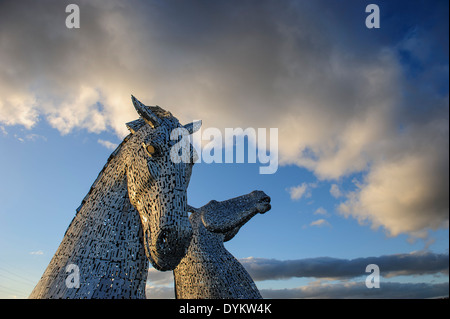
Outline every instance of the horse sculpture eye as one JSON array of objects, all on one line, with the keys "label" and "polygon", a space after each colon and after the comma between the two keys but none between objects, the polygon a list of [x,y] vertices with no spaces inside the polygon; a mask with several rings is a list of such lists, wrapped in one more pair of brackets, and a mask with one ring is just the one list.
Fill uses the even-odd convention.
[{"label": "horse sculpture eye", "polygon": [[150,157],[155,157],[160,155],[160,152],[158,147],[151,145],[144,145],[144,147]]},{"label": "horse sculpture eye", "polygon": [[147,152],[151,155],[153,155],[155,153],[155,149],[152,145],[148,145],[147,148]]}]

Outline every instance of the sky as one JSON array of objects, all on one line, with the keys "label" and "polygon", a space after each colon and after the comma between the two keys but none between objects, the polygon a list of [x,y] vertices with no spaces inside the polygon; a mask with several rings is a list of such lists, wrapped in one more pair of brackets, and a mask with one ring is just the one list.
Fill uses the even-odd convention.
[{"label": "sky", "polygon": [[[253,217],[225,247],[245,266],[265,298],[430,298],[448,295],[449,239],[449,1],[316,0],[252,1],[191,0],[185,1],[116,1],[0,1],[0,298],[26,298],[34,288],[56,250],[78,207],[111,153],[128,133],[125,123],[139,118],[130,100],[131,93],[146,105],[159,105],[176,116],[184,124],[201,118],[203,132],[212,127],[224,133],[226,128],[278,128],[278,168],[274,174],[260,174],[261,163],[196,163],[188,191],[188,203],[198,208],[213,199],[224,200],[261,189],[271,197],[272,209],[265,214]],[[149,269],[147,298],[174,298],[172,273]],[[66,28],[66,5],[76,3],[80,11],[80,28]],[[367,4],[378,4],[381,28],[366,28]],[[377,264],[380,271],[380,288],[366,288],[368,264]],[[246,141],[246,149],[255,141]]]}]

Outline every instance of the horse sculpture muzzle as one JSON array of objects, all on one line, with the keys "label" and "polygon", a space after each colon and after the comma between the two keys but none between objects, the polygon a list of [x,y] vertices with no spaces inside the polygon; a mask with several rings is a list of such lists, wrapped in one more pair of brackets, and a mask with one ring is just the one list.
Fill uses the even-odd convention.
[{"label": "horse sculpture muzzle", "polygon": [[190,244],[193,232],[191,225],[189,223],[185,225],[176,225],[178,226],[171,225],[161,226],[159,232],[154,237],[154,241],[149,241],[148,236],[146,246],[148,248],[148,252],[147,256],[150,256],[150,261],[155,269],[165,271],[174,269],[185,255]]},{"label": "horse sculpture muzzle", "polygon": [[161,227],[160,232],[156,235],[155,246],[155,250],[151,252],[151,256],[155,263],[153,266],[159,270],[165,271],[174,269],[179,263],[184,256],[185,256],[191,242],[192,236],[192,226],[189,224],[182,227],[172,226]]}]

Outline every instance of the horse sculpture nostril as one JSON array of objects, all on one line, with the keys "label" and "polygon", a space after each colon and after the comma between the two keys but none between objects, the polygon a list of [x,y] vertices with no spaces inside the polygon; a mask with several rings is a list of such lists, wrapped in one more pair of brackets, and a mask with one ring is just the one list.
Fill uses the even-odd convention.
[{"label": "horse sculpture nostril", "polygon": [[162,229],[159,233],[156,241],[157,251],[160,256],[165,255],[173,254],[177,255],[179,254],[183,254],[185,248],[183,243],[190,242],[190,236],[189,238],[183,231],[175,229]]},{"label": "horse sculpture nostril", "polygon": [[170,251],[169,238],[169,232],[165,230],[162,230],[159,235],[157,240],[157,244],[158,248],[164,252],[165,252],[165,249],[169,249]]},{"label": "horse sculpture nostril", "polygon": [[186,253],[192,237],[192,228],[180,228],[166,227],[160,230],[157,236],[155,245],[152,251],[154,263],[153,266],[157,269],[162,271],[173,270],[179,263]]},{"label": "horse sculpture nostril", "polygon": [[270,203],[271,199],[269,196],[264,196],[266,197],[263,197],[261,201],[263,202]]}]

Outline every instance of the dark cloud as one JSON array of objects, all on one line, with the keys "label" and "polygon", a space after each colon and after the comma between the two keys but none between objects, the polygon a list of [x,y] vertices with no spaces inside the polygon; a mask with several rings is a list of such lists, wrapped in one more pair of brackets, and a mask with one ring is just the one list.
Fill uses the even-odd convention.
[{"label": "dark cloud", "polygon": [[333,279],[346,279],[369,275],[365,271],[367,265],[372,264],[378,265],[380,270],[380,275],[387,278],[400,275],[418,275],[442,273],[448,274],[449,262],[449,258],[448,254],[437,254],[429,252],[415,252],[417,253],[388,255],[377,257],[356,258],[352,260],[327,257],[323,257],[294,260],[288,260],[282,261],[273,259],[255,258],[251,257],[240,260],[255,281],[289,279],[287,278],[300,277],[326,278]]},{"label": "dark cloud", "polygon": [[[449,291],[449,283],[410,283],[388,282],[382,281],[379,288],[368,289],[363,281],[361,282],[316,283],[301,287],[282,289],[260,289],[263,298],[276,299],[294,299],[298,298],[325,299],[414,299],[448,297]],[[146,290],[147,298],[152,299],[173,299],[175,295],[173,287],[161,286],[147,286]]]},{"label": "dark cloud", "polygon": [[418,299],[431,298],[448,297],[449,291],[449,282],[436,284],[428,283],[408,283],[386,282],[380,282],[380,288],[368,289],[363,282],[356,283],[352,282],[349,283],[323,284],[311,285],[303,287],[286,289],[260,289],[263,298],[283,299],[300,298],[333,299]]},{"label": "dark cloud", "polygon": [[[410,283],[388,282],[381,281],[379,288],[368,289],[363,281],[361,282],[318,283],[307,285],[302,287],[281,289],[259,289],[264,299],[299,299],[303,298],[318,299],[416,299],[448,297],[449,291],[449,283]],[[173,299],[175,295],[173,287],[161,286],[147,286],[146,290],[147,298],[152,299]]]},{"label": "dark cloud", "polygon": [[[319,280],[301,287],[285,289],[260,289],[264,298],[430,298],[444,296],[448,296],[448,282],[442,283],[406,283],[387,281],[387,279],[398,276],[441,275],[448,276],[449,258],[448,254],[441,254],[429,252],[415,252],[407,254],[400,254],[351,259],[343,259],[327,257],[323,257],[281,261],[273,259],[256,258],[252,257],[239,260],[259,286],[259,281],[289,279],[294,277],[315,278]],[[160,272],[150,269],[146,291],[148,298],[173,298],[174,294],[172,272]],[[366,268],[368,264],[375,264],[379,266],[380,272],[380,288],[368,289],[365,284]],[[331,282],[327,280],[337,280],[337,282]]]}]

